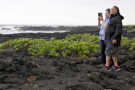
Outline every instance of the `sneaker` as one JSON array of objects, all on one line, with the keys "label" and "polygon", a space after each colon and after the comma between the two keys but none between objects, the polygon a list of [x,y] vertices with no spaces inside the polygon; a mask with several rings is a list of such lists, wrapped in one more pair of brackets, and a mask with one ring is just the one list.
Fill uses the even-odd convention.
[{"label": "sneaker", "polygon": [[115,71],[120,71],[120,69],[121,71],[120,66],[112,66],[112,70]]},{"label": "sneaker", "polygon": [[112,70],[111,67],[108,67],[104,66],[104,67],[99,70],[102,71],[111,71]]}]

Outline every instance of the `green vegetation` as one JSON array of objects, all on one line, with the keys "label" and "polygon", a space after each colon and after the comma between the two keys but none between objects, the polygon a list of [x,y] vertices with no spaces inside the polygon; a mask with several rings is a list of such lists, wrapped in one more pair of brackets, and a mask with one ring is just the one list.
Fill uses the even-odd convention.
[{"label": "green vegetation", "polygon": [[127,37],[122,36],[121,45],[122,47],[126,47],[129,46],[132,40],[128,40],[130,39]]},{"label": "green vegetation", "polygon": [[135,50],[135,38],[133,38],[131,44],[130,48],[129,49],[129,50],[134,52]]},{"label": "green vegetation", "polygon": [[34,56],[38,56],[42,55],[47,56],[54,56],[71,57],[80,57],[85,58],[90,57],[98,53],[99,53],[99,46],[98,41],[99,43],[99,37],[95,35],[87,34],[74,34],[72,35],[67,35],[65,39],[63,40],[57,40],[54,38],[53,37],[49,40],[48,41],[43,39],[39,39],[25,38],[21,38],[13,40],[10,40],[6,42],[0,44],[0,49],[11,48],[12,48],[17,51],[24,51]]},{"label": "green vegetation", "polygon": [[135,28],[131,30],[128,30],[128,33],[135,32]]},{"label": "green vegetation", "polygon": [[[16,39],[14,40],[10,40],[0,44],[0,49],[12,48],[16,51],[21,51],[25,52],[34,56],[42,56],[40,55],[49,56],[53,56],[70,57],[76,57],[87,58],[93,56],[97,54],[99,54],[100,49],[99,42],[100,40],[98,35],[90,34],[74,34],[70,35],[70,34],[66,36],[65,39],[61,40],[57,40],[53,37],[49,40],[41,39],[23,38]],[[122,40],[121,43],[122,47],[130,47],[129,50],[134,51],[135,49],[135,38],[131,40],[127,37],[122,36]]]},{"label": "green vegetation", "polygon": [[133,28],[131,27],[135,26],[134,24],[132,25],[125,25],[125,27],[129,28]]},{"label": "green vegetation", "polygon": [[134,52],[135,50],[135,37],[131,39],[131,40],[127,37],[122,36],[122,42],[121,40],[122,47],[124,47],[125,49],[125,47],[129,49],[130,51]]},{"label": "green vegetation", "polygon": [[128,31],[129,29],[129,31],[133,29],[135,25],[126,25],[124,26]]},{"label": "green vegetation", "polygon": [[75,34],[71,35],[67,35],[66,37],[66,40],[71,41],[76,41],[81,42],[82,41],[86,42],[95,43],[99,42],[100,40],[99,36],[94,34]]}]

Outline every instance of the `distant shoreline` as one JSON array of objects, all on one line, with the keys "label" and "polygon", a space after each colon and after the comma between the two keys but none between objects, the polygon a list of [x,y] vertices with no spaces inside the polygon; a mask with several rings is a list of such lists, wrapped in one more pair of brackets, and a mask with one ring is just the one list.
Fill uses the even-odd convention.
[{"label": "distant shoreline", "polygon": [[0,26],[0,34],[6,34],[4,35],[8,34],[6,35],[10,34],[14,34],[27,33],[58,33],[73,32],[83,32],[81,31],[85,32],[89,32],[93,31],[91,32],[97,31],[97,26],[56,26],[58,27],[54,26],[16,26],[12,25],[14,26],[10,26],[6,25],[8,26]]},{"label": "distant shoreline", "polygon": [[[21,27],[18,29],[26,31],[29,30],[38,31],[36,30],[41,31],[39,30],[44,31],[54,31],[52,30],[59,31],[59,30],[68,31],[66,32],[58,33],[60,32],[52,33],[27,33],[11,34],[0,34],[0,43],[11,39],[22,38],[37,38],[50,39],[51,37],[55,37],[57,39],[63,39],[66,35],[70,34],[74,34],[85,33],[98,34],[98,31],[96,26],[86,26],[70,27],[63,26],[55,27],[45,26],[41,27],[33,26],[34,27],[27,26],[23,26],[25,27]],[[134,28],[135,28],[135,25],[131,26],[133,25],[128,25],[130,26],[124,26],[125,31],[126,30],[130,30]],[[131,33],[130,34],[129,32],[128,37],[134,37],[135,33],[133,32]]]}]

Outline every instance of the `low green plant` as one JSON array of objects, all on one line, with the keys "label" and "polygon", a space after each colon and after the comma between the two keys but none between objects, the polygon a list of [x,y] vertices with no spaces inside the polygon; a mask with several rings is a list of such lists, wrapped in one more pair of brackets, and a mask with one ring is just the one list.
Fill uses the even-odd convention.
[{"label": "low green plant", "polygon": [[122,36],[121,45],[123,47],[128,47],[126,46],[130,45],[131,41],[128,37],[126,37]]},{"label": "low green plant", "polygon": [[34,39],[36,40],[32,40],[31,43],[27,49],[27,51],[31,54],[35,56],[42,55],[44,53],[46,53],[47,49],[46,50],[47,44],[47,42],[43,39]]},{"label": "low green plant", "polygon": [[100,41],[100,39],[98,35],[85,33],[86,34],[74,34],[70,35],[72,34],[67,35],[65,39],[69,41],[79,41],[77,42],[82,41],[83,41],[95,43]]},{"label": "low green plant", "polygon": [[10,40],[5,42],[1,44],[0,45],[0,49],[11,48],[11,47],[15,49],[15,50],[24,49],[30,44],[31,44],[32,40],[31,38],[18,38],[20,39]]},{"label": "low green plant", "polygon": [[131,44],[130,48],[129,49],[129,50],[134,52],[135,50],[135,38],[133,38]]},{"label": "low green plant", "polygon": [[135,28],[127,31],[129,32],[127,33],[130,33],[135,32]]},{"label": "low green plant", "polygon": [[11,48],[15,49],[16,51],[21,50],[22,52],[22,50],[34,56],[38,56],[42,55],[49,56],[54,56],[71,57],[80,57],[85,58],[90,57],[96,54],[98,54],[100,49],[99,44],[96,44],[96,42],[99,42],[99,37],[95,35],[87,34],[76,34],[72,35],[68,35],[65,39],[61,40],[56,40],[53,36],[50,40],[40,39],[24,38],[14,39],[16,40],[10,40],[6,42],[0,44],[0,49]]},{"label": "low green plant", "polygon": [[32,42],[32,38],[18,38],[20,39],[16,39],[12,42],[13,44],[12,43],[13,48],[15,48],[17,50],[24,49],[28,47]]},{"label": "low green plant", "polygon": [[13,41],[15,40],[10,40],[8,41],[7,41],[3,43],[0,44],[0,49],[4,49],[8,48],[12,46],[14,42]]}]

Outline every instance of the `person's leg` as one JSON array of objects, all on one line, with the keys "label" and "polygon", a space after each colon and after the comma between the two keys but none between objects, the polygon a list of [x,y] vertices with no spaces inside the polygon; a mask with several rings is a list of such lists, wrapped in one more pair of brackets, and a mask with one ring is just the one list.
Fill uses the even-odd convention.
[{"label": "person's leg", "polygon": [[117,46],[113,46],[112,51],[112,55],[114,66],[119,66],[118,63],[118,57],[117,59],[119,52],[119,47]]},{"label": "person's leg", "polygon": [[105,67],[102,68],[101,71],[111,71],[110,63],[111,55],[111,50],[110,41],[106,40],[105,42],[106,50],[106,62]]},{"label": "person's leg", "polygon": [[114,47],[113,50],[113,56],[112,56],[114,64],[112,67],[112,70],[117,71],[121,70],[119,65],[118,64],[118,60],[119,48],[118,47]]},{"label": "person's leg", "polygon": [[114,66],[119,66],[117,61],[117,57],[115,56],[111,57],[113,58]]},{"label": "person's leg", "polygon": [[100,50],[101,56],[101,61],[103,65],[104,63],[105,65],[106,61],[105,49],[105,45],[104,40],[100,40],[100,44],[101,52]]},{"label": "person's leg", "polygon": [[104,66],[109,67],[110,67],[110,62],[111,56],[106,56],[106,65]]},{"label": "person's leg", "polygon": [[106,41],[106,65],[104,66],[110,67],[110,61],[112,56],[111,55],[111,50],[112,52],[111,47],[111,41]]},{"label": "person's leg", "polygon": [[111,56],[106,56],[106,62],[105,66],[100,70],[102,71],[111,71],[110,62],[110,60]]},{"label": "person's leg", "polygon": [[116,71],[120,71],[121,70],[119,64],[118,66],[118,61],[117,56],[113,56],[113,60],[114,64],[112,67],[112,70]]}]

